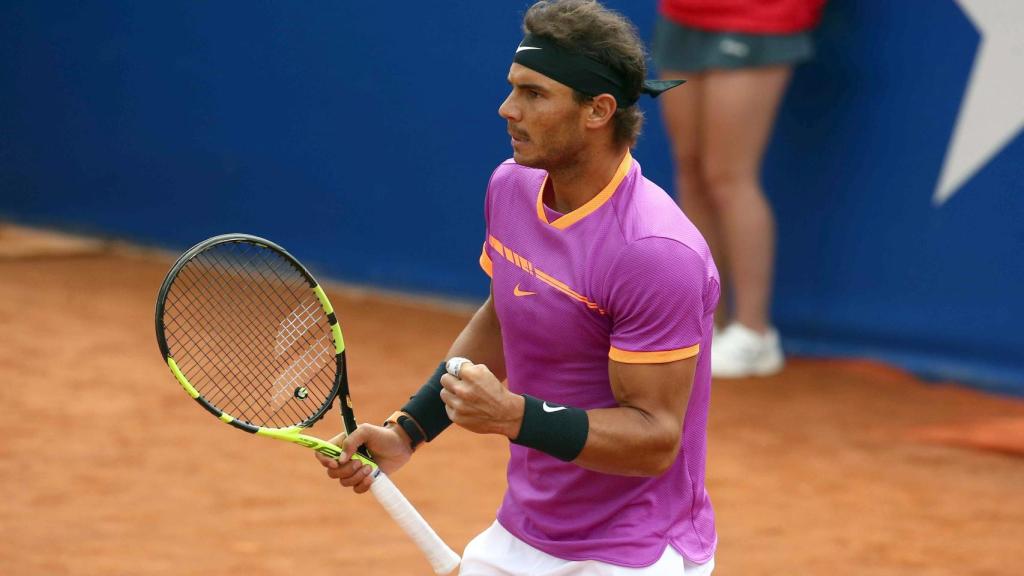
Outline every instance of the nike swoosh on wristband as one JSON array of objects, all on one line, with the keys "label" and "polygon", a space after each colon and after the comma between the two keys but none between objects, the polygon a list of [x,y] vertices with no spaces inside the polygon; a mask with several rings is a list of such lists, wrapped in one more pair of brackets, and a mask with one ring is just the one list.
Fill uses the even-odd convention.
[{"label": "nike swoosh on wristband", "polygon": [[516,53],[526,50],[538,50],[543,49],[539,47],[525,46],[519,46],[516,51]]},{"label": "nike swoosh on wristband", "polygon": [[520,289],[519,284],[517,284],[514,288],[513,294],[518,297],[534,295],[537,293],[530,291],[525,291]]},{"label": "nike swoosh on wristband", "polygon": [[555,406],[553,407],[548,405],[545,400],[542,404],[542,409],[546,412],[550,413],[557,412],[568,408],[564,406]]}]

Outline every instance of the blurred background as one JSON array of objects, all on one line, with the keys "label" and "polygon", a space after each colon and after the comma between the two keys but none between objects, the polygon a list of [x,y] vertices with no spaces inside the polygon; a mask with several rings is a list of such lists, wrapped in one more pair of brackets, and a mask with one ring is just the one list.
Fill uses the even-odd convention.
[{"label": "blurred background", "polygon": [[[0,219],[92,234],[177,250],[220,232],[243,231],[269,237],[306,259],[322,274],[350,283],[476,301],[486,296],[487,279],[474,265],[483,236],[482,201],[488,175],[511,152],[496,108],[506,93],[505,77],[527,2],[368,3],[364,2],[68,2],[6,0],[0,11]],[[1024,280],[1024,77],[1020,73],[1021,3],[978,0],[831,0],[816,34],[817,58],[798,67],[781,110],[764,166],[765,186],[777,214],[780,237],[773,310],[788,352],[803,355],[872,357],[897,364],[927,378],[955,380],[1003,393],[1024,394],[1024,301],[1019,296]],[[647,176],[671,192],[671,158],[657,106],[646,98],[647,126],[635,154]],[[656,3],[610,1],[651,38]]]},{"label": "blurred background", "polygon": [[[507,92],[506,75],[529,0],[423,2],[172,2],[1,0],[0,10],[0,453],[0,574],[335,574],[344,571],[401,576],[427,573],[426,563],[371,499],[341,493],[304,451],[231,431],[189,402],[161,362],[153,336],[153,301],[174,255],[210,235],[237,231],[265,236],[285,246],[324,280],[345,327],[356,407],[361,419],[380,422],[424,380],[489,288],[476,263],[483,237],[483,198],[489,174],[512,153],[498,107]],[[710,419],[708,480],[720,531],[716,575],[1015,575],[1024,561],[1024,459],[1024,136],[1024,3],[1012,0],[829,0],[814,36],[818,54],[797,67],[779,113],[763,168],[765,188],[777,215],[779,240],[772,309],[789,357],[785,371],[772,378],[715,381]],[[505,439],[452,429],[405,468],[395,481],[457,551],[492,521],[504,487]],[[644,98],[647,125],[634,154],[645,174],[672,194],[672,156],[656,102]],[[652,39],[656,2],[607,0]],[[334,435],[339,423],[325,421],[314,434]]]}]

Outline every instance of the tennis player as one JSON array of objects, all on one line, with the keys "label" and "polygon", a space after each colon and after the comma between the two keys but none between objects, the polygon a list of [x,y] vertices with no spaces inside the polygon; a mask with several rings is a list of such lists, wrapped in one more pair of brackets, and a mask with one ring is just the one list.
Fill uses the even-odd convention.
[{"label": "tennis player", "polygon": [[386,473],[397,471],[423,443],[434,439],[452,422],[475,433],[504,435],[510,439],[507,490],[494,523],[467,545],[460,574],[467,576],[524,575],[707,575],[713,570],[717,537],[711,504],[705,486],[706,423],[709,405],[711,334],[719,292],[718,274],[705,241],[667,193],[644,177],[630,152],[644,119],[635,102],[644,94],[654,95],[681,82],[647,82],[644,49],[632,25],[623,17],[590,0],[554,0],[535,3],[524,16],[524,38],[515,51],[508,75],[511,92],[498,109],[511,137],[513,157],[496,168],[488,184],[485,208],[486,236],[479,262],[491,279],[491,294],[452,345],[447,356],[473,359],[458,368],[458,378],[446,373],[444,361],[426,384],[382,426],[362,425],[345,441],[341,462],[320,457],[330,477],[361,494],[370,486],[369,468],[347,459],[358,445],[366,444]]}]

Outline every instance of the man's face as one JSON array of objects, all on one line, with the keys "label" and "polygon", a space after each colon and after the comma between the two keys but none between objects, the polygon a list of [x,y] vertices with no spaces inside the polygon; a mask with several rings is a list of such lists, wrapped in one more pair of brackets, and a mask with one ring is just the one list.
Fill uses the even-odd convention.
[{"label": "man's face", "polygon": [[512,63],[508,77],[512,91],[499,108],[499,115],[507,121],[508,131],[511,137],[515,161],[520,165],[551,170],[574,162],[582,149],[585,135],[584,122],[586,107],[576,102],[571,88],[517,63]]}]

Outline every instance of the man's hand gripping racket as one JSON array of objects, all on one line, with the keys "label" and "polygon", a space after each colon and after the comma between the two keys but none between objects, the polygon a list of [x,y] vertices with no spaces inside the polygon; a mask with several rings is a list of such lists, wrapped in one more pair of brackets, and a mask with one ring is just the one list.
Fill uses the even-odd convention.
[{"label": "man's hand gripping racket", "polygon": [[[330,458],[338,458],[343,451],[335,444],[301,433],[320,420],[338,397],[345,431],[349,435],[357,428],[347,382],[344,339],[332,306],[323,290],[306,268],[282,248],[262,238],[243,234],[230,234],[207,239],[184,253],[170,270],[161,287],[156,305],[156,330],[159,347],[173,375],[189,395],[220,420],[246,432],[302,445]],[[458,566],[460,557],[444,543],[371,458],[364,446],[353,457],[372,469],[373,480],[369,490],[423,552],[437,574],[447,574]]]}]

